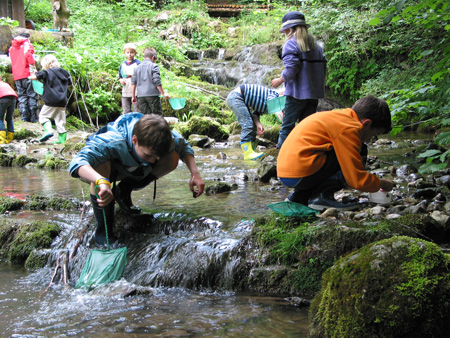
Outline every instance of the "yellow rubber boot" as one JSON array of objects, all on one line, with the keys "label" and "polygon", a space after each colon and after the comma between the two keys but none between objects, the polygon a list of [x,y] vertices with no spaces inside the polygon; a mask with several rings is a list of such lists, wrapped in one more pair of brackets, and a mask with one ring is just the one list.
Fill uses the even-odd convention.
[{"label": "yellow rubber boot", "polygon": [[15,132],[9,132],[8,130],[7,134],[7,138],[6,143],[11,143],[13,141],[14,133]]},{"label": "yellow rubber boot", "polygon": [[241,143],[241,147],[244,152],[244,160],[255,160],[258,158],[262,157],[264,154],[265,153],[258,153],[253,150],[252,142]]},{"label": "yellow rubber boot", "polygon": [[0,131],[0,144],[6,144],[7,142],[6,135],[6,131]]}]

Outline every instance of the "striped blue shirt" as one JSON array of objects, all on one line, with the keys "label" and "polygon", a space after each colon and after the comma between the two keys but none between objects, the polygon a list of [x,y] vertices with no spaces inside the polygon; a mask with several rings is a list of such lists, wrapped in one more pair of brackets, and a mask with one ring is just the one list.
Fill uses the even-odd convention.
[{"label": "striped blue shirt", "polygon": [[241,95],[244,97],[244,102],[249,109],[253,109],[253,114],[261,115],[267,112],[267,106],[266,101],[275,98],[279,96],[279,93],[276,91],[268,88],[261,85],[253,84],[244,84],[240,86]]}]

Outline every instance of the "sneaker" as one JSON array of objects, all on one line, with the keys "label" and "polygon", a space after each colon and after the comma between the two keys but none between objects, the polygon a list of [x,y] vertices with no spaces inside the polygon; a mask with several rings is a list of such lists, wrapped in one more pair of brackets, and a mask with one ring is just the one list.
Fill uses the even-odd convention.
[{"label": "sneaker", "polygon": [[313,209],[321,211],[328,208],[334,208],[340,210],[354,210],[358,208],[359,207],[359,203],[339,203],[338,201],[330,199],[325,198],[322,196],[316,196],[318,197],[311,198],[308,202],[308,206]]},{"label": "sneaker", "polygon": [[115,198],[117,202],[119,205],[120,209],[129,214],[139,214],[143,211],[138,207],[133,205],[131,198],[131,191],[129,194],[121,192],[120,187],[120,185],[117,185],[116,188]]}]

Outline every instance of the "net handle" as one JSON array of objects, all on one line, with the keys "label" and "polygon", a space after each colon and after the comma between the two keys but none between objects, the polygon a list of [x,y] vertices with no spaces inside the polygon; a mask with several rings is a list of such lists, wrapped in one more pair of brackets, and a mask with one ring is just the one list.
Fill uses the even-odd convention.
[{"label": "net handle", "polygon": [[[107,221],[106,217],[105,210],[106,209],[102,208],[104,221],[105,227],[106,238],[107,246],[107,250],[110,250],[109,241],[108,231],[107,226]],[[97,191],[101,187],[98,185],[96,185],[94,189],[95,189],[95,194],[98,199],[100,199],[100,198]]]}]

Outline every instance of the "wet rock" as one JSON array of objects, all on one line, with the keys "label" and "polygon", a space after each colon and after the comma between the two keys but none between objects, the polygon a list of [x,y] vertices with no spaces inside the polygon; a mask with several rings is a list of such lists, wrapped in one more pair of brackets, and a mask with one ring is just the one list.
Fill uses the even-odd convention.
[{"label": "wet rock", "polygon": [[450,216],[440,211],[436,210],[431,213],[431,217],[435,220],[441,225],[447,228],[448,227],[450,227]]},{"label": "wet rock", "polygon": [[214,143],[214,139],[212,139],[205,135],[204,135],[193,134],[189,135],[188,141],[191,146],[196,146],[200,148],[207,148],[211,147]]},{"label": "wet rock", "polygon": [[382,206],[376,206],[371,209],[370,210],[370,214],[373,216],[377,216],[381,215],[385,212],[386,208]]},{"label": "wet rock", "polygon": [[438,184],[445,186],[448,188],[450,188],[450,175],[446,175],[439,177],[437,180]]},{"label": "wet rock", "polygon": [[435,197],[440,191],[436,188],[428,188],[426,189],[419,189],[412,194],[413,198],[418,199],[431,199]]},{"label": "wet rock", "polygon": [[225,153],[221,152],[220,151],[216,158],[221,160],[225,160],[227,159],[227,155]]},{"label": "wet rock", "polygon": [[237,187],[237,185],[235,185],[235,186],[225,182],[220,182],[210,186],[208,186],[205,191],[206,195],[211,195],[224,192],[228,192],[236,189]]},{"label": "wet rock", "polygon": [[276,165],[271,163],[262,163],[262,164],[257,170],[257,175],[258,179],[262,182],[269,182],[271,178],[273,178],[277,177]]},{"label": "wet rock", "polygon": [[396,213],[391,213],[393,214],[389,214],[385,216],[385,219],[388,220],[393,220],[397,219],[401,217],[401,215]]},{"label": "wet rock", "polygon": [[400,177],[406,177],[411,174],[415,173],[419,172],[418,171],[414,166],[407,164],[400,167],[396,170],[396,175]]},{"label": "wet rock", "polygon": [[310,309],[311,319],[310,338],[323,337],[395,337],[399,335],[411,337],[437,337],[450,330],[450,323],[447,318],[450,312],[450,275],[448,274],[449,264],[447,257],[437,245],[426,241],[407,237],[395,237],[370,244],[336,262],[323,276],[322,289],[313,301]]},{"label": "wet rock", "polygon": [[433,187],[435,187],[435,185],[431,182],[426,182],[422,179],[424,178],[421,178],[413,181],[409,181],[408,186],[408,187],[412,187],[418,189],[425,189]]},{"label": "wet rock", "polygon": [[339,213],[339,210],[335,208],[329,208],[324,211],[324,212],[319,215],[319,217],[324,218],[334,218],[338,217]]},{"label": "wet rock", "polygon": [[285,299],[292,305],[296,307],[306,307],[310,306],[311,302],[312,301],[303,298],[297,297],[289,297]]}]

